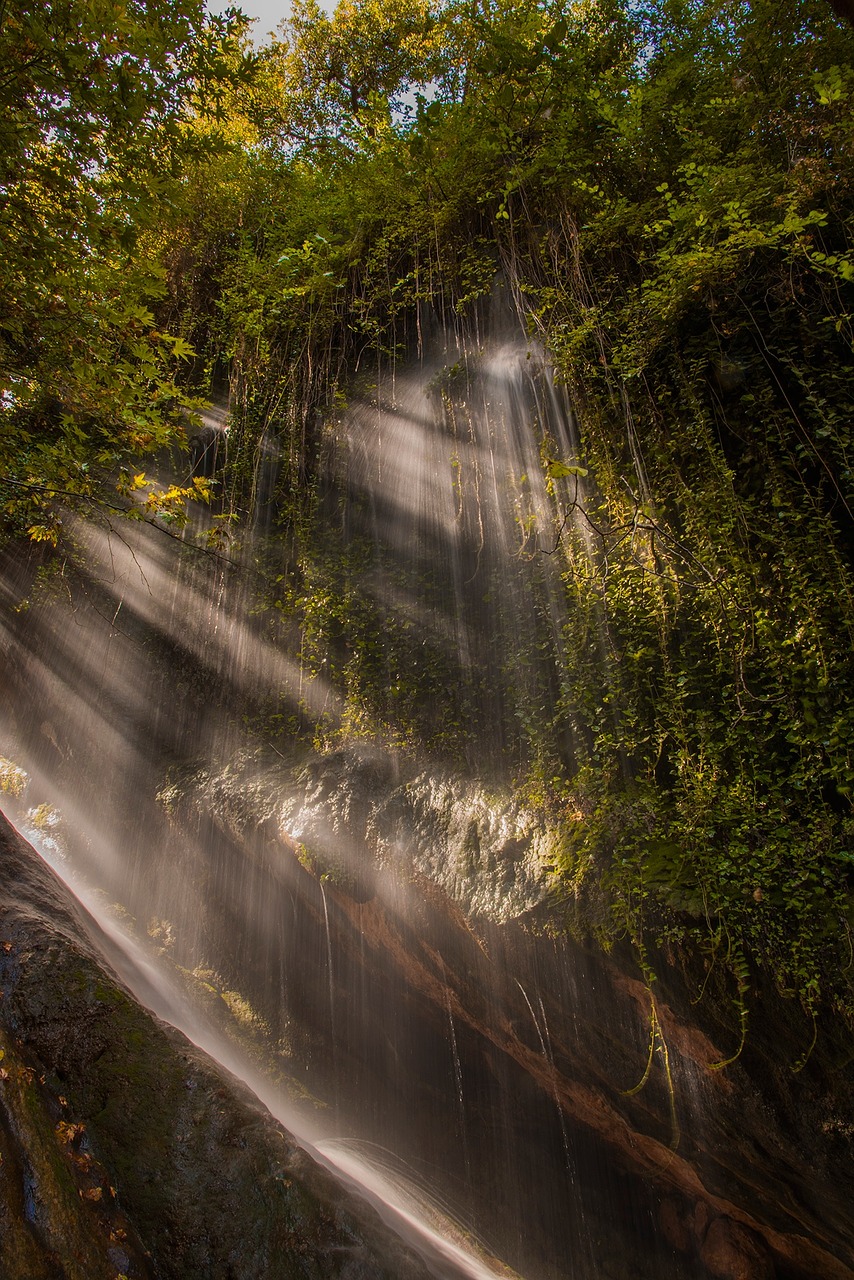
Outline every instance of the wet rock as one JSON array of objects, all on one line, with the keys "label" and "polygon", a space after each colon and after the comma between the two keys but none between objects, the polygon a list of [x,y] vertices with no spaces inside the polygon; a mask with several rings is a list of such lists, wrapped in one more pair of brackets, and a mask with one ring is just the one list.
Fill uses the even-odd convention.
[{"label": "wet rock", "polygon": [[557,836],[540,817],[527,810],[510,792],[497,792],[448,772],[404,772],[394,756],[375,748],[360,744],[314,760],[291,773],[247,756],[215,776],[205,771],[186,779],[181,800],[216,820],[225,832],[242,839],[253,824],[256,829],[276,811],[279,838],[318,879],[322,878],[360,902],[372,897],[377,875],[389,868],[404,879],[427,880],[435,884],[470,917],[505,922],[518,918],[549,900]]},{"label": "wet rock", "polygon": [[0,1231],[3,1280],[114,1280],[119,1271],[133,1280],[258,1280],[424,1280],[426,1268],[363,1203],[344,1190],[302,1150],[249,1093],[176,1032],[146,1013],[97,959],[88,918],[27,845],[0,818],[0,1173]]},{"label": "wet rock", "polygon": [[[264,869],[265,898],[279,891],[290,923],[279,968],[300,975],[286,1034],[312,1068],[313,1090],[359,1116],[360,1133],[373,1143],[454,1171],[445,1194],[473,1175],[477,1182],[479,1229],[522,1274],[564,1280],[564,1259],[571,1250],[574,1274],[587,1280],[730,1280],[753,1267],[757,1280],[853,1280],[850,1146],[850,1035],[843,1025],[825,1027],[804,1069],[793,1073],[807,1026],[798,1005],[769,990],[739,1052],[739,1021],[725,973],[697,973],[688,954],[655,954],[655,992],[642,979],[630,947],[618,944],[609,955],[556,933],[554,903],[549,898],[550,838],[513,799],[445,773],[398,768],[378,750],[354,747],[291,769],[249,757],[187,789],[184,802],[234,840],[235,884],[246,880],[248,863]],[[653,995],[658,1038],[649,1051]],[[622,1205],[620,1224],[612,1222],[612,1205]],[[465,1129],[457,1127],[464,1099]]]},{"label": "wet rock", "polygon": [[553,858],[553,833],[509,795],[490,794],[480,785],[449,775],[423,772],[394,791],[377,809],[373,820],[379,857],[396,863],[404,856],[408,865],[440,887],[469,915],[504,922],[521,916],[546,900],[549,890],[548,868]]},{"label": "wet rock", "polygon": [[675,1198],[668,1197],[663,1200],[659,1210],[659,1224],[663,1237],[673,1248],[682,1253],[688,1253],[693,1248],[693,1235],[683,1207]]},{"label": "wet rock", "polygon": [[751,1231],[726,1217],[718,1217],[710,1225],[701,1249],[701,1258],[710,1275],[717,1280],[773,1280],[775,1273],[773,1264],[761,1240]]}]

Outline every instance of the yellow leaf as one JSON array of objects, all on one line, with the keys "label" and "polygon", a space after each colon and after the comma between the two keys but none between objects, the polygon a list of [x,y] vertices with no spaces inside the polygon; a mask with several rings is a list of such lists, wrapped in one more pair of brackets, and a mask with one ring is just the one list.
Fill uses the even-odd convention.
[{"label": "yellow leaf", "polygon": [[38,542],[49,542],[56,547],[58,539],[56,530],[47,526],[41,525],[33,525],[28,528],[28,534],[31,540]]},{"label": "yellow leaf", "polygon": [[85,1126],[81,1123],[75,1124],[62,1120],[56,1127],[55,1131],[60,1141],[67,1144],[79,1140],[85,1132]]}]

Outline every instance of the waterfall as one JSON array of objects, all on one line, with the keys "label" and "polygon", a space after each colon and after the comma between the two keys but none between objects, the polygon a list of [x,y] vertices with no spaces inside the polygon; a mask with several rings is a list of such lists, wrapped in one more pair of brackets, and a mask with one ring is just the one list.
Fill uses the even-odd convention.
[{"label": "waterfall", "polygon": [[[646,1058],[650,1017],[645,987],[555,931],[551,900],[554,832],[516,784],[542,759],[571,769],[578,743],[564,672],[567,605],[561,555],[570,536],[593,560],[576,423],[542,355],[523,333],[502,330],[488,339],[440,334],[421,361],[359,373],[324,430],[312,528],[295,555],[293,527],[272,517],[219,555],[195,549],[144,523],[67,516],[75,558],[41,568],[24,554],[5,557],[0,604],[7,695],[0,713],[0,751],[27,786],[3,805],[101,922],[112,961],[141,999],[238,1074],[303,1143],[370,1197],[425,1251],[437,1276],[660,1280],[708,1274],[660,1225],[665,1197],[705,1196],[722,1215],[741,1186],[712,1178],[706,1192],[688,1158],[715,1162],[713,1137],[689,1153],[670,1150],[670,1102],[661,1070],[639,1101],[628,1093]],[[672,1069],[682,1108],[697,1114],[708,1084],[699,1052],[686,1050]]]}]

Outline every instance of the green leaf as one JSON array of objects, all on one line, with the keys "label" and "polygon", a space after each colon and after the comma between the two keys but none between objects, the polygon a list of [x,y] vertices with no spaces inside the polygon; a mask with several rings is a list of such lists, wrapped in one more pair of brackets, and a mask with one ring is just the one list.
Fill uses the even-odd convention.
[{"label": "green leaf", "polygon": [[196,352],[194,348],[181,337],[167,339],[172,343],[173,354],[180,359],[187,359],[195,356]]},{"label": "green leaf", "polygon": [[554,52],[558,49],[565,39],[568,32],[568,27],[565,19],[559,19],[545,37],[544,42],[545,46],[550,52]]},{"label": "green leaf", "polygon": [[556,480],[572,476],[581,477],[586,477],[589,469],[576,465],[567,464],[557,460],[550,460],[547,465],[546,470],[547,477],[551,480]]}]

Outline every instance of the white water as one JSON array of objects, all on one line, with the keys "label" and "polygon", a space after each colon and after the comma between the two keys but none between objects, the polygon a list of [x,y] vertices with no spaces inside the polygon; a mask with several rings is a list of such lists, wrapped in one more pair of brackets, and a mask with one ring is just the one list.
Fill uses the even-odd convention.
[{"label": "white water", "polygon": [[[0,752],[19,762],[32,777],[26,803],[56,805],[73,840],[57,868],[99,923],[114,964],[142,1001],[243,1080],[308,1149],[351,1179],[433,1260],[437,1276],[493,1277],[507,1273],[463,1242],[481,1235],[530,1279],[564,1277],[575,1236],[565,1121],[555,1121],[553,1092],[517,1103],[517,1088],[533,1089],[517,1059],[505,1059],[506,977],[458,912],[507,924],[542,902],[545,862],[536,825],[496,796],[495,777],[524,766],[532,713],[551,716],[562,691],[565,611],[558,556],[545,557],[576,486],[565,482],[558,501],[547,489],[542,453],[577,462],[577,443],[567,404],[536,354],[517,339],[466,352],[456,346],[353,397],[326,457],[332,501],[320,510],[315,533],[333,545],[331,559],[361,542],[371,547],[365,568],[345,585],[370,619],[392,693],[417,677],[427,716],[447,712],[472,776],[460,784],[424,751],[380,831],[353,811],[387,785],[357,779],[351,791],[320,773],[297,794],[292,777],[298,753],[268,726],[299,717],[323,734],[337,730],[345,716],[346,694],[325,658],[309,660],[306,630],[295,636],[271,623],[270,582],[294,578],[307,599],[328,587],[310,546],[298,573],[269,532],[233,552],[240,566],[189,555],[149,527],[73,522],[86,573],[49,583],[24,614],[12,583],[0,582],[14,707],[0,709]],[[333,1110],[341,1128],[326,1127],[268,1082],[104,906],[106,901],[131,914],[137,936],[168,936],[174,963],[193,975],[216,971],[218,989],[241,1002],[269,1027],[268,1058]],[[395,740],[373,743],[391,773],[398,767]],[[361,1157],[365,1141],[390,1151],[387,1166]],[[294,854],[304,840],[318,860],[309,872]],[[267,578],[253,578],[255,556],[265,555]],[[340,866],[357,887],[335,881]],[[436,389],[449,376],[452,395]]]},{"label": "white water", "polygon": [[123,982],[145,1008],[177,1030],[250,1090],[312,1158],[332,1172],[341,1182],[374,1207],[386,1224],[422,1257],[437,1280],[512,1280],[516,1274],[502,1264],[486,1262],[462,1242],[464,1230],[444,1215],[438,1204],[399,1176],[394,1179],[376,1162],[360,1158],[349,1145],[322,1133],[321,1127],[280,1093],[203,1018],[145,949],[118,924],[109,911],[105,910],[102,897],[87,888],[35,829],[16,819],[16,814],[5,806],[0,806],[21,835],[28,840],[91,918],[98,930],[91,930],[93,941]]}]

